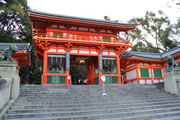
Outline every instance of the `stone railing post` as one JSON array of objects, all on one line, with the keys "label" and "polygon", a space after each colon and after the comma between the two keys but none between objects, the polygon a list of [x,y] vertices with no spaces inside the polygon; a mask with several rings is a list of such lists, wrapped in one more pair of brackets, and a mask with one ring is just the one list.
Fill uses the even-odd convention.
[{"label": "stone railing post", "polygon": [[171,69],[167,69],[165,75],[164,85],[166,93],[167,92],[169,92],[173,94],[179,94],[180,92],[180,80],[179,82],[180,76],[180,68],[175,68]]},{"label": "stone railing post", "polygon": [[20,79],[18,73],[18,65],[15,63],[10,64],[12,63],[6,63],[8,64],[0,64],[0,77],[3,77],[12,78],[13,82],[12,80],[11,96],[10,98],[16,100],[18,97],[20,93]]}]

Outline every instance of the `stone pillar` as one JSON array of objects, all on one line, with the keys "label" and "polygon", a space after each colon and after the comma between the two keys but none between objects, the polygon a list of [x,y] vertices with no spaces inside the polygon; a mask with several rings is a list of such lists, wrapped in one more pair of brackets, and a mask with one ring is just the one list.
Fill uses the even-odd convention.
[{"label": "stone pillar", "polygon": [[102,85],[103,84],[101,79],[103,67],[102,54],[103,53],[99,53],[98,60],[98,64],[99,68],[98,66],[99,70],[99,85]]},{"label": "stone pillar", "polygon": [[168,92],[172,93],[173,94],[179,94],[180,92],[180,68],[173,68],[172,70],[168,69],[166,70],[164,82],[165,91]]},{"label": "stone pillar", "polygon": [[10,64],[12,63],[0,63],[0,75],[1,77],[5,77],[12,78],[13,82],[12,81],[11,95],[11,99],[12,99],[16,100],[18,97],[20,93],[20,79],[18,73],[18,64],[14,63]]},{"label": "stone pillar", "polygon": [[69,81],[68,77],[70,73],[70,52],[68,50],[66,53],[66,85],[70,85],[70,79]]}]

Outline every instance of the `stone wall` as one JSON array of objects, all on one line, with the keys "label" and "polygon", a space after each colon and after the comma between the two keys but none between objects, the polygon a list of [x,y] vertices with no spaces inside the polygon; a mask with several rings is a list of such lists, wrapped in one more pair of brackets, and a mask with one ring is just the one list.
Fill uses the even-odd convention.
[{"label": "stone wall", "polygon": [[16,64],[0,64],[0,77],[2,78],[6,77],[7,78],[12,78],[13,80],[12,85],[11,98],[15,100],[17,99],[20,93],[20,79],[18,73],[18,65]]},{"label": "stone wall", "polygon": [[0,64],[0,120],[2,120],[4,115],[15,100],[19,97],[20,91],[20,79],[18,73],[18,65],[16,63],[10,64],[11,63],[8,63],[4,64]]},{"label": "stone wall", "polygon": [[175,68],[171,70],[171,69],[166,70],[165,79],[164,83],[165,91],[168,92],[172,93],[173,94],[180,94],[180,79],[179,81],[180,77],[180,68]]},{"label": "stone wall", "polygon": [[3,80],[4,82],[0,84],[0,102],[1,100],[0,105],[0,112],[8,102],[10,100],[11,96],[11,92],[12,80],[13,82],[12,78],[0,78],[1,83]]}]

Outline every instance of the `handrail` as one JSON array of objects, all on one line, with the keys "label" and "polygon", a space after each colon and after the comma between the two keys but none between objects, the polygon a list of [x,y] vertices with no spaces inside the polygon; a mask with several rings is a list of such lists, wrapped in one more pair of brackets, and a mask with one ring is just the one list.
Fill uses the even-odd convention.
[{"label": "handrail", "polygon": [[64,37],[66,36],[54,35],[50,36],[52,35],[41,34],[43,33],[39,34],[40,33],[34,35],[34,37],[40,38],[51,39],[66,40],[71,40],[89,42],[99,42],[108,43],[121,44],[121,43],[125,44],[129,44],[129,40],[119,40],[115,39],[107,41],[105,41],[101,39],[101,40],[97,38],[98,39],[91,38],[92,36],[83,35],[79,35],[79,33],[76,37],[74,36],[70,36],[72,37],[68,36]]}]

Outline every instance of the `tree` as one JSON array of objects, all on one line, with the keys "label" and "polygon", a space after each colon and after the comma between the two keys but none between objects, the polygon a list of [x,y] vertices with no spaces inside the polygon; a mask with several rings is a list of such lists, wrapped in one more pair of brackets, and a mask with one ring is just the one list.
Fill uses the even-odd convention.
[{"label": "tree", "polygon": [[42,69],[42,62],[38,61],[36,58],[35,49],[33,44],[32,43],[32,30],[30,20],[28,16],[28,14],[26,10],[29,8],[27,4],[27,0],[0,0],[0,42],[17,42],[22,43],[20,42],[27,43],[31,43],[32,47],[31,53],[31,65],[27,67],[22,67],[20,70],[20,75],[22,80],[31,83],[40,83],[41,79]]},{"label": "tree", "polygon": [[1,42],[32,42],[32,35],[30,21],[28,15],[26,11],[27,8],[28,10],[27,1],[25,0],[1,0],[0,3],[1,7],[0,8],[0,34]]},{"label": "tree", "polygon": [[177,39],[175,39],[175,35],[177,35],[177,29],[175,25],[171,24],[169,18],[161,11],[159,11],[157,16],[155,13],[151,12],[146,12],[146,14],[144,17],[136,18],[131,19],[129,22],[132,23],[138,24],[137,28],[135,30],[131,31],[127,37],[127,39],[130,39],[132,44],[134,44],[134,42],[136,42],[132,49],[137,51],[156,52],[166,51],[167,50],[177,46],[178,44]]}]

